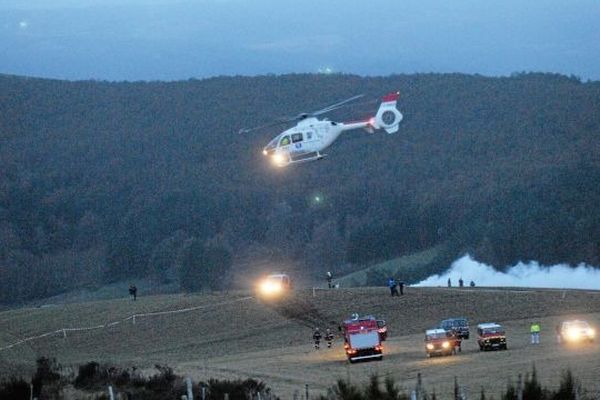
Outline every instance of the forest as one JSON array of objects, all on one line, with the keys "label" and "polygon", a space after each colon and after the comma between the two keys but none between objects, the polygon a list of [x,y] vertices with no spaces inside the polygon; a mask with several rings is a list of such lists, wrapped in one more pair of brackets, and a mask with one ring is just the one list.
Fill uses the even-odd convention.
[{"label": "forest", "polygon": [[[183,290],[213,290],[244,286],[239,276],[256,273],[263,266],[286,266],[307,282],[322,278],[327,270],[338,276],[384,260],[439,246],[444,249],[434,264],[413,281],[447,268],[450,262],[466,252],[501,269],[520,261],[600,265],[600,96],[600,83],[563,75],[525,72],[502,77],[456,74],[418,74],[372,77],[338,74],[303,74],[221,77],[170,82],[65,81],[0,75],[0,303],[21,303],[83,287],[97,287],[110,282],[146,278],[158,284],[177,282]],[[405,117],[397,134],[346,132],[327,151],[325,160],[282,168],[273,167],[260,152],[270,139],[291,125],[275,126],[242,136],[237,131],[301,112],[309,112],[357,94],[365,95],[359,102],[325,116],[334,121],[357,120],[374,114],[378,99],[392,91],[400,91],[399,108]]]}]

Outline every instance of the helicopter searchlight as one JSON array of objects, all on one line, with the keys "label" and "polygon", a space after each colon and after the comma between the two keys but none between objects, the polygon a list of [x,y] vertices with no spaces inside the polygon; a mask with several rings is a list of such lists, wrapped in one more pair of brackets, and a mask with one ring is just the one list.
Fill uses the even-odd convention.
[{"label": "helicopter searchlight", "polygon": [[293,117],[281,118],[272,123],[249,129],[241,129],[239,133],[245,133],[285,123],[297,121],[296,125],[282,132],[270,141],[264,148],[262,153],[269,158],[275,166],[284,167],[293,164],[318,160],[327,156],[321,152],[329,146],[339,137],[342,132],[361,128],[372,134],[375,130],[384,130],[389,134],[397,132],[403,116],[397,108],[397,101],[399,97],[399,91],[384,96],[375,115],[364,120],[351,122],[336,122],[325,119],[321,120],[316,117],[345,106],[349,103],[363,97],[363,95],[357,95],[314,112],[310,113],[301,113]]}]

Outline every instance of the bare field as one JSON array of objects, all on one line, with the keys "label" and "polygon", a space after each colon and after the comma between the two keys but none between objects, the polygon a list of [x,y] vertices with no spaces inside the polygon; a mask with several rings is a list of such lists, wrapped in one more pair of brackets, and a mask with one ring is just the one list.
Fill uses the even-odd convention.
[{"label": "bare field", "polygon": [[[518,373],[529,373],[534,362],[542,382],[549,386],[567,368],[571,368],[586,390],[597,391],[600,379],[600,345],[596,343],[578,349],[556,346],[553,327],[562,319],[580,317],[600,328],[600,292],[584,291],[501,289],[409,288],[403,297],[391,298],[385,288],[352,289],[326,290],[296,292],[294,296],[282,302],[266,304],[259,302],[246,292],[140,297],[136,303],[127,299],[82,303],[31,309],[19,309],[0,312],[0,349],[23,338],[72,327],[90,327],[118,321],[112,326],[87,331],[60,333],[34,340],[0,351],[0,377],[15,372],[30,372],[39,356],[53,356],[64,366],[72,366],[92,360],[151,369],[154,364],[168,364],[178,372],[198,379],[251,377],[265,380],[281,398],[292,398],[295,391],[303,394],[306,383],[312,393],[322,393],[339,378],[363,382],[373,373],[393,377],[404,387],[413,388],[418,373],[422,374],[426,389],[442,398],[450,398],[454,377],[473,395],[478,395],[482,387],[496,398],[509,380],[516,381]],[[373,314],[388,321],[391,336],[386,343],[384,361],[349,365],[345,360],[340,339],[336,339],[333,349],[313,350],[311,340],[313,327],[337,329],[337,323],[353,312]],[[509,351],[480,353],[473,338],[465,342],[462,353],[453,357],[426,358],[423,347],[423,330],[435,326],[442,318],[464,315],[470,319],[472,328],[479,322],[499,322],[507,327]],[[529,345],[528,328],[534,318],[542,322],[542,343],[537,346]],[[196,309],[179,313],[139,316],[139,314],[188,308]],[[132,314],[138,314],[133,324]]]}]

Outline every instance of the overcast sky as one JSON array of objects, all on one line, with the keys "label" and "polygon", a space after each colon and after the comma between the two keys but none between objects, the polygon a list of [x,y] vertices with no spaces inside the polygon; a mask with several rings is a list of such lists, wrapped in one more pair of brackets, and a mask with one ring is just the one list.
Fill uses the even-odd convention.
[{"label": "overcast sky", "polygon": [[0,0],[0,73],[70,79],[133,80],[174,80],[222,75],[250,75],[274,73],[331,71],[367,75],[422,72],[463,72],[497,76],[523,71],[557,72],[600,81],[600,0],[498,0],[370,0],[192,0]]}]

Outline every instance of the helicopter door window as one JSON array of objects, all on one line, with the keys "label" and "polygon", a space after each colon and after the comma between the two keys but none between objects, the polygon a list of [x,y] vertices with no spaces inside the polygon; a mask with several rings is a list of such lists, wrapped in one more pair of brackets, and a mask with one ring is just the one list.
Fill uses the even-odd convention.
[{"label": "helicopter door window", "polygon": [[292,141],[294,143],[296,143],[302,141],[303,139],[302,133],[296,133],[291,135]]},{"label": "helicopter door window", "polygon": [[290,144],[290,140],[289,136],[285,136],[281,139],[280,144],[280,146],[286,146]]}]

